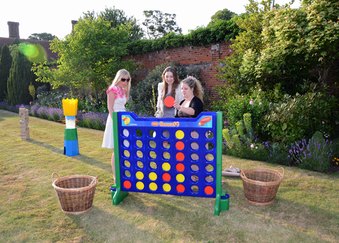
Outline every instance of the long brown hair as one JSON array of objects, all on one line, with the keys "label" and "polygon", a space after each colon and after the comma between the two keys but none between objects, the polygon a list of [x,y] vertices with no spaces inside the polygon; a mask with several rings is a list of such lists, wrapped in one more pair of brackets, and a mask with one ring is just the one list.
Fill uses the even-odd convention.
[{"label": "long brown hair", "polygon": [[174,81],[172,85],[172,90],[170,91],[170,95],[175,98],[175,92],[179,84],[179,80],[177,72],[175,68],[170,66],[168,67],[166,67],[162,74],[163,85],[163,89],[162,98],[163,100],[168,92],[168,85],[165,79],[165,76],[167,72],[171,72],[173,75]]}]

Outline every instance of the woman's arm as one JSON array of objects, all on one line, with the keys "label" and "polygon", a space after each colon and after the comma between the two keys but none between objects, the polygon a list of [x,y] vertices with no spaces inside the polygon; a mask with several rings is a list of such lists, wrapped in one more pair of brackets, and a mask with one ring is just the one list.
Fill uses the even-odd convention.
[{"label": "woman's arm", "polygon": [[189,107],[184,107],[183,105],[185,101],[186,100],[182,100],[179,104],[176,102],[175,102],[174,106],[176,110],[177,110],[179,111],[175,113],[178,114],[175,116],[183,116],[179,114],[182,113],[183,113],[187,115],[188,116],[192,116],[196,113],[195,112],[194,108],[191,107],[191,103],[190,103]]},{"label": "woman's arm", "polygon": [[193,116],[195,114],[195,110],[191,107],[183,107],[181,105],[179,111],[184,113],[188,115],[189,116]]},{"label": "woman's arm", "polygon": [[174,107],[178,110],[177,115],[180,116],[184,116],[179,114],[182,113],[186,114],[185,115],[193,117],[197,117],[203,110],[203,104],[201,100],[197,97],[194,97],[190,102],[189,107],[184,107],[182,104],[185,102],[183,101],[179,104],[175,103],[175,105]]},{"label": "woman's arm", "polygon": [[115,93],[111,91],[112,92],[108,92],[107,97],[107,108],[110,115],[112,118],[112,113],[114,112],[114,108],[112,107],[114,107],[115,97],[116,97]]},{"label": "woman's arm", "polygon": [[156,117],[160,117],[162,115],[159,113],[162,113],[162,105],[163,107],[162,94],[163,85],[164,84],[160,83],[158,85],[158,93],[157,100],[156,111],[156,115],[159,115]]}]

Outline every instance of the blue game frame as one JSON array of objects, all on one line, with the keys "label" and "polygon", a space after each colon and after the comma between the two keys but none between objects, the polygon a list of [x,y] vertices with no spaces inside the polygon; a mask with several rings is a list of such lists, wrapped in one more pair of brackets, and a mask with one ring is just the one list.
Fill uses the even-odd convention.
[{"label": "blue game frame", "polygon": [[222,112],[203,112],[196,118],[161,118],[139,117],[131,112],[113,112],[114,149],[116,184],[111,186],[112,198],[112,204],[117,205],[131,192],[140,192],[158,194],[169,194],[173,195],[216,198],[214,210],[214,215],[219,215],[221,211],[228,210],[229,206],[229,195],[222,190],[221,174],[222,170]]}]

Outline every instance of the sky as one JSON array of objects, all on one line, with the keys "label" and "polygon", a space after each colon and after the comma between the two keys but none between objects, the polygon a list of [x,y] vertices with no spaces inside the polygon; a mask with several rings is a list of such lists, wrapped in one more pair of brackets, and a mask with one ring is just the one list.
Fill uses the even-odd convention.
[{"label": "sky", "polygon": [[[160,0],[52,0],[7,0],[5,5],[3,4],[0,9],[0,37],[9,37],[8,25],[7,21],[19,22],[19,34],[21,39],[27,39],[32,33],[49,33],[62,39],[71,32],[72,28],[71,20],[76,20],[83,16],[83,12],[93,11],[98,14],[108,8],[116,8],[124,11],[127,17],[135,17],[141,27],[144,18],[143,10],[159,10],[164,13],[176,14],[176,21],[178,26],[183,29],[183,34],[187,34],[189,30],[193,30],[201,26],[207,26],[211,18],[218,10],[227,9],[238,14],[245,12],[245,6],[249,0],[172,0],[168,1]],[[275,2],[280,4],[287,3],[289,0],[275,0]]]}]

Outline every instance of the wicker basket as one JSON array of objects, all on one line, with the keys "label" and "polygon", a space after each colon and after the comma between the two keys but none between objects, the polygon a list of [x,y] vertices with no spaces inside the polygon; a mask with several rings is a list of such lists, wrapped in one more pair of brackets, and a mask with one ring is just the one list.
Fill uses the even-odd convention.
[{"label": "wicker basket", "polygon": [[271,169],[265,168],[261,168],[245,170],[241,170],[240,176],[243,182],[244,193],[246,198],[248,202],[254,205],[267,205],[272,204],[274,200],[278,189],[284,175],[284,170],[281,166],[281,172]]},{"label": "wicker basket", "polygon": [[[77,175],[60,177],[55,173],[52,174],[53,181],[52,185],[56,192],[62,209],[65,213],[74,214],[80,214],[85,212],[89,210],[92,206],[94,196],[97,182],[97,177],[90,176],[86,175]],[[56,175],[59,178],[54,179]]]}]

